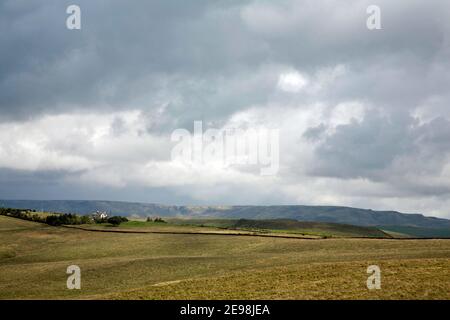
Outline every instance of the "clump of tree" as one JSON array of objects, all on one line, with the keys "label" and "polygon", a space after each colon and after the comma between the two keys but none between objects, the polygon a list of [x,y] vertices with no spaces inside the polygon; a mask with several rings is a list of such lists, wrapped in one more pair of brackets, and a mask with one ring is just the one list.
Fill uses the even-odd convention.
[{"label": "clump of tree", "polygon": [[107,222],[113,225],[113,226],[117,226],[124,222],[126,222],[129,220],[125,217],[119,216],[114,216],[107,219]]},{"label": "clump of tree", "polygon": [[145,221],[149,222],[164,223],[165,223],[167,222],[162,219],[163,218],[157,217],[155,218],[147,217],[147,220]]},{"label": "clump of tree", "polygon": [[46,223],[53,226],[68,225],[74,225],[87,224],[92,222],[92,220],[87,216],[81,216],[74,214],[69,214],[50,215],[46,217],[46,219],[45,223]]},{"label": "clump of tree", "polygon": [[0,215],[3,215],[25,220],[36,222],[45,223],[52,226],[69,225],[87,224],[92,222],[91,218],[87,216],[81,216],[74,214],[64,214],[54,213],[47,216],[38,215],[35,210],[22,209],[8,208],[0,208]]},{"label": "clump of tree", "polygon": [[6,208],[0,208],[0,215],[8,216],[24,220],[45,223],[45,218],[36,214],[31,214],[37,211],[33,210],[26,209]]},{"label": "clump of tree", "polygon": [[117,226],[124,222],[129,220],[125,217],[119,216],[115,216],[107,218],[97,219],[95,220],[89,216],[73,214],[71,213],[62,214],[56,213],[51,214],[45,217],[41,215],[36,214],[34,210],[23,209],[7,208],[0,208],[0,215],[8,216],[21,219],[26,220],[37,222],[45,223],[52,226],[71,225],[89,224],[94,222],[99,223],[109,223],[115,226]]},{"label": "clump of tree", "polygon": [[93,221],[98,224],[106,223],[108,222],[108,218],[100,218],[97,217],[93,218]]},{"label": "clump of tree", "polygon": [[37,222],[45,223],[45,219],[41,216],[38,215],[38,214],[35,214],[31,215],[30,219],[32,220],[30,221]]}]

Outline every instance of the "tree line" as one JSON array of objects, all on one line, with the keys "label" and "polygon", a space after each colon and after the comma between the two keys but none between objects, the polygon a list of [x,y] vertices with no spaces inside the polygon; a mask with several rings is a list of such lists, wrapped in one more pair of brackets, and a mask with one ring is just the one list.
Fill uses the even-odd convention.
[{"label": "tree line", "polygon": [[101,221],[97,221],[90,217],[91,216],[80,215],[69,213],[62,214],[56,213],[50,214],[45,217],[36,213],[36,210],[26,209],[4,208],[0,208],[0,215],[8,216],[24,220],[43,223],[53,226],[68,225],[75,225],[95,223],[109,223],[115,226],[121,225],[120,223],[129,221],[126,217],[117,216],[113,216],[106,219],[102,219]]}]

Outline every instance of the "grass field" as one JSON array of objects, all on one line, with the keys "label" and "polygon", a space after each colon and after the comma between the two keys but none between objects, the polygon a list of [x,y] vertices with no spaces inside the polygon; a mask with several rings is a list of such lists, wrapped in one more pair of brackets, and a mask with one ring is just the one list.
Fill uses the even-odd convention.
[{"label": "grass field", "polygon": [[286,219],[262,220],[253,220],[241,219],[237,220],[229,219],[180,219],[170,218],[165,220],[169,223],[148,222],[144,220],[134,220],[123,223],[118,227],[114,227],[109,224],[96,224],[84,225],[78,228],[111,231],[156,232],[175,232],[180,233],[184,232],[193,233],[238,234],[269,236],[309,238],[314,239],[321,238],[340,237],[387,238],[392,238],[391,235],[373,227],[366,227],[320,222],[302,222]]},{"label": "grass field", "polygon": [[[450,299],[450,240],[413,240],[333,238],[329,239],[295,239],[192,234],[142,234],[97,232],[57,227],[0,216],[0,298],[5,299]],[[366,286],[366,267],[373,264],[380,266],[382,274],[382,290],[368,290]],[[81,290],[67,290],[66,285],[66,267],[73,264],[81,268]],[[165,228],[174,226],[159,226]]]}]

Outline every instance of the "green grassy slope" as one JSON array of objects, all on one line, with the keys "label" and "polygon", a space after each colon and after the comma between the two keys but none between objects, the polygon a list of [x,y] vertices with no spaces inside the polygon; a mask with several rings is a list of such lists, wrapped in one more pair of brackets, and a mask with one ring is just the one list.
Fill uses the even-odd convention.
[{"label": "green grassy slope", "polygon": [[380,226],[379,228],[386,231],[391,234],[397,233],[406,235],[410,237],[429,238],[450,238],[450,229],[446,228],[422,228],[418,227],[400,226]]},{"label": "green grassy slope", "polygon": [[148,222],[144,220],[133,220],[123,223],[118,227],[113,227],[108,224],[100,224],[85,225],[80,228],[88,229],[116,231],[155,232],[168,232],[181,233],[185,232],[194,233],[223,233],[262,235],[312,237],[310,238],[339,237],[391,238],[390,235],[374,227],[365,227],[319,222],[303,222],[287,219],[257,220],[241,219],[237,220],[227,219],[173,219],[165,219],[166,223]]},{"label": "green grassy slope", "polygon": [[259,220],[241,219],[237,220],[227,219],[171,219],[170,222],[177,224],[199,225],[216,227],[243,230],[250,230],[264,232],[277,232],[294,233],[334,237],[363,237],[390,238],[390,236],[382,231],[374,227],[365,227],[341,224],[321,222],[312,222],[298,221],[290,219],[273,219]]}]

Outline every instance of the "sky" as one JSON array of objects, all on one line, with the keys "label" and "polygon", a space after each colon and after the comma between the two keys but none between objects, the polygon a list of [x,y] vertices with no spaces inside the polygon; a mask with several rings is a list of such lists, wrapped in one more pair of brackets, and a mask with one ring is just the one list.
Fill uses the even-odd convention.
[{"label": "sky", "polygon": [[[450,6],[449,1],[389,0],[320,0],[238,1],[194,0],[121,1],[1,0],[0,5],[0,169],[0,199],[91,199],[208,205],[258,205],[281,204],[336,205],[419,213],[450,218]],[[202,121],[203,127],[217,130],[262,128],[278,131],[277,150],[277,172],[263,176],[258,165],[233,164],[225,166],[213,161],[187,162],[173,156],[174,145],[173,132],[178,129],[194,131],[194,121]],[[66,8],[74,3],[81,9],[81,29],[68,29]],[[381,29],[368,29],[369,5],[379,6]]]}]

